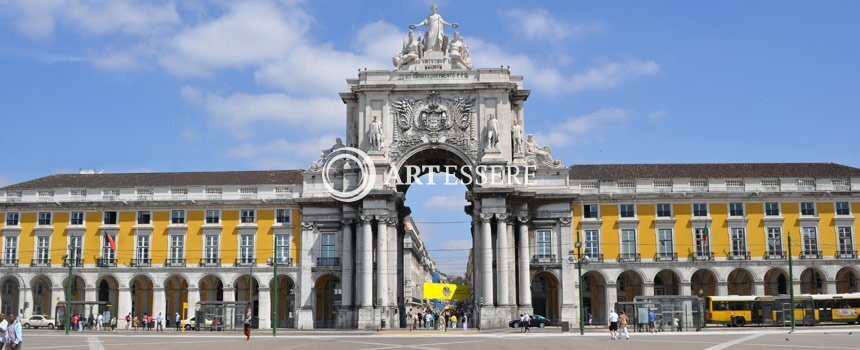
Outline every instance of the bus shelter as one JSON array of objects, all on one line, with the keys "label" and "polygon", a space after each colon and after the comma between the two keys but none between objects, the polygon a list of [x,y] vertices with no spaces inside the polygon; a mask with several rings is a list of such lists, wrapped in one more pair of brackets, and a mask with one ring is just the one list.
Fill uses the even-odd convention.
[{"label": "bus shelter", "polygon": [[[215,331],[228,330],[241,330],[244,326],[244,320],[246,311],[250,304],[245,301],[200,301],[195,306],[195,318],[193,326],[195,330],[211,330]],[[255,316],[252,320],[252,328],[258,328],[258,320]]]},{"label": "bus shelter", "polygon": [[[112,305],[105,301],[73,301],[69,303],[71,307],[70,316],[79,315],[84,318],[88,318],[92,314],[94,318],[100,313],[102,314],[106,324],[110,324],[111,319],[115,316],[112,311]],[[56,329],[65,329],[67,302],[59,302],[54,311],[56,323]]]},{"label": "bus shelter", "polygon": [[625,312],[629,319],[629,324],[633,331],[640,332],[649,332],[649,313],[654,312],[654,326],[656,331],[673,331],[700,330],[704,323],[704,316],[703,311],[704,303],[703,299],[695,296],[636,296],[633,302],[620,302],[616,304],[618,310]]}]

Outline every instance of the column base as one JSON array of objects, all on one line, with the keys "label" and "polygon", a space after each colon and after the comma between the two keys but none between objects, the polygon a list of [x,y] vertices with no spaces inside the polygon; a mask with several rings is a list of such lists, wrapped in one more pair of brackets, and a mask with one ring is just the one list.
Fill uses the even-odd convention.
[{"label": "column base", "polygon": [[354,307],[344,307],[338,310],[338,314],[336,322],[336,328],[343,329],[352,329],[356,328],[356,324],[357,312]]},{"label": "column base", "polygon": [[514,320],[514,312],[516,311],[516,307],[510,306],[501,306],[497,307],[493,306],[483,306],[480,310],[480,323],[479,325],[481,329],[493,329],[508,328],[510,321]]},{"label": "column base", "polygon": [[561,319],[560,317],[561,322],[569,322],[571,328],[571,332],[574,332],[573,328],[579,328],[580,319],[579,308],[574,305],[562,305],[561,312]]},{"label": "column base", "polygon": [[297,309],[296,320],[296,329],[303,330],[314,329],[313,310],[309,309],[305,309]]},{"label": "column base", "polygon": [[380,321],[378,313],[376,309],[369,306],[365,306],[358,309],[358,322],[357,329],[371,330],[378,329]]}]

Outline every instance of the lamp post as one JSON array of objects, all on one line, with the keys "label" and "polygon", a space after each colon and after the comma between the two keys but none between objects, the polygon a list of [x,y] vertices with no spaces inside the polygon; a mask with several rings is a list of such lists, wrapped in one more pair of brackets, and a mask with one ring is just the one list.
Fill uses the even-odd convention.
[{"label": "lamp post", "polygon": [[582,275],[582,265],[583,261],[582,256],[582,245],[580,233],[580,230],[577,230],[577,240],[575,244],[577,251],[577,260],[578,286],[580,318],[579,323],[580,335],[584,335],[584,317],[583,298]]},{"label": "lamp post", "polygon": [[795,329],[795,299],[793,285],[793,269],[792,246],[792,242],[791,237],[790,230],[787,230],[788,236],[788,256],[789,278],[789,290],[790,300],[791,322],[791,331],[793,332]]},{"label": "lamp post", "polygon": [[65,333],[67,336],[70,332],[71,322],[71,292],[73,280],[72,271],[72,264],[73,264],[71,255],[73,246],[69,244],[68,249],[68,254],[63,257],[65,262],[68,267],[68,273],[66,293],[66,300],[65,323]]},{"label": "lamp post", "polygon": [[[251,261],[249,265],[249,280],[248,303],[248,308],[254,308],[253,307],[253,280],[254,282],[253,273],[253,267],[256,262],[255,256]],[[254,310],[252,309],[250,317],[251,325],[251,329],[253,325],[253,314]],[[247,313],[247,308],[246,310]]]},{"label": "lamp post", "polygon": [[273,289],[274,293],[272,315],[272,332],[274,338],[277,334],[278,310],[278,301],[279,297],[278,290],[279,285],[278,270],[277,251],[275,257],[268,259],[268,264],[273,267],[274,271],[274,287]]}]

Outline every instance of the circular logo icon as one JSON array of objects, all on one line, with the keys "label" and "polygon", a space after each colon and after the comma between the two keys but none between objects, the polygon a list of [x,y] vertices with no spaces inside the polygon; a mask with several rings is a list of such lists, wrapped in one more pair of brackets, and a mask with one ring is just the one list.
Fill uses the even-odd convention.
[{"label": "circular logo icon", "polygon": [[[335,150],[329,155],[322,169],[323,184],[333,198],[345,202],[353,202],[362,199],[373,189],[376,179],[376,170],[375,166],[368,155],[360,149],[349,147],[343,147]],[[342,169],[345,164],[351,164],[351,166],[357,166],[360,176],[360,181],[356,187],[352,189],[337,189],[332,178],[332,174]]]}]

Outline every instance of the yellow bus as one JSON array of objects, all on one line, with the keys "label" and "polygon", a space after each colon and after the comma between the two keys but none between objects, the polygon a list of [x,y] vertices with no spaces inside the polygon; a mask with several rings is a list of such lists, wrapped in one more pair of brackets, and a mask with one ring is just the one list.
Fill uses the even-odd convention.
[{"label": "yellow bus", "polygon": [[816,322],[823,322],[846,323],[852,324],[856,322],[860,321],[860,293],[849,293],[847,294],[825,294],[803,295],[812,299]]},{"label": "yellow bus", "polygon": [[[791,310],[790,297],[785,295],[777,296],[710,296],[705,298],[705,317],[706,323],[734,326],[743,326],[749,323],[763,325],[788,325],[791,319],[790,314]],[[829,323],[851,323],[860,322],[860,293],[850,293],[848,294],[819,294],[813,295],[807,294],[795,296],[795,322],[799,325],[814,325],[822,322]]]},{"label": "yellow bus", "polygon": [[705,317],[706,323],[719,324],[733,326],[742,326],[748,323],[762,323],[763,319],[762,314],[763,304],[769,302],[765,300],[758,300],[756,296],[709,296],[705,298],[705,306],[706,312]]}]

